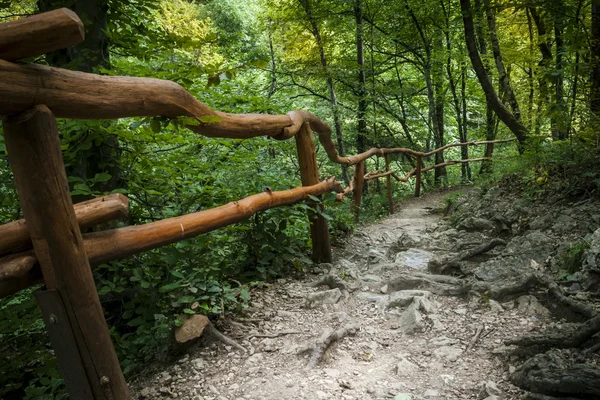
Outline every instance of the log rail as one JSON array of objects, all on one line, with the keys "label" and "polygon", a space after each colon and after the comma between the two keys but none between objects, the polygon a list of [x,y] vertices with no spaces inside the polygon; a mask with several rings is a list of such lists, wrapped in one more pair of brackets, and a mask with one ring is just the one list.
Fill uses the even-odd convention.
[{"label": "log rail", "polygon": [[[424,167],[423,159],[450,148],[509,142],[514,139],[449,144],[427,152],[404,148],[372,148],[358,155],[341,157],[336,150],[329,125],[308,111],[294,110],[285,115],[233,114],[212,110],[176,83],[159,79],[97,75],[17,61],[73,46],[84,41],[84,25],[75,13],[65,8],[22,19],[0,24],[0,114],[3,118],[5,137],[25,219],[0,226],[0,299],[37,283],[44,283],[47,289],[36,293],[70,396],[77,399],[110,400],[130,399],[126,384],[113,348],[90,271],[97,265],[163,246],[245,220],[259,211],[309,200],[318,209],[323,206],[308,198],[336,191],[338,201],[352,193],[351,208],[358,220],[361,199],[365,182],[386,177],[389,209],[393,214],[392,178],[401,183],[415,177],[415,195],[420,196],[421,174],[434,168],[461,163],[488,160],[484,158],[451,161]],[[128,200],[122,195],[111,195],[74,205],[70,200],[55,118],[108,119],[139,116],[188,117],[187,128],[203,136],[242,139],[265,136],[278,140],[295,138],[303,186],[278,192],[264,192],[205,211],[141,225],[82,234],[81,230],[127,216]],[[344,190],[334,178],[320,179],[312,131],[316,134],[332,163],[355,167],[354,179]],[[314,262],[331,262],[328,221],[316,211],[309,214]],[[401,178],[390,168],[389,155],[404,154],[415,158],[417,166]],[[364,174],[366,160],[372,157],[384,157],[386,170]]]}]

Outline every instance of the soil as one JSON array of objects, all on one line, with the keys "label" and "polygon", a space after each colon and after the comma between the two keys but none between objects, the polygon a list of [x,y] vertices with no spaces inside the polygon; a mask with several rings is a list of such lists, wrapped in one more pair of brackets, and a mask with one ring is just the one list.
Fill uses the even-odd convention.
[{"label": "soil", "polygon": [[[502,342],[506,339],[543,331],[551,317],[526,315],[511,307],[492,306],[486,299],[430,296],[434,309],[426,314],[413,333],[403,333],[399,321],[400,310],[383,309],[380,302],[368,300],[384,294],[387,281],[406,269],[398,266],[385,255],[402,234],[432,234],[443,217],[443,200],[450,192],[430,194],[398,204],[396,213],[381,221],[362,227],[348,239],[346,247],[336,250],[334,265],[322,265],[302,280],[282,279],[254,292],[251,304],[243,316],[234,316],[217,324],[219,329],[248,349],[248,353],[205,339],[193,347],[182,358],[163,370],[146,376],[132,383],[132,389],[137,399],[171,398],[203,400],[276,399],[483,399],[495,394],[504,399],[520,399],[523,393],[507,380],[520,360]],[[333,269],[354,290],[334,304],[323,304],[314,308],[306,308],[306,298],[308,294],[328,289],[306,286]],[[298,348],[317,340],[326,329],[335,330],[348,324],[357,324],[360,330],[354,335],[348,335],[333,343],[316,368],[307,369],[310,354],[297,355]],[[422,247],[443,255],[446,245],[432,239]],[[478,330],[480,334],[475,342],[471,343]]]}]

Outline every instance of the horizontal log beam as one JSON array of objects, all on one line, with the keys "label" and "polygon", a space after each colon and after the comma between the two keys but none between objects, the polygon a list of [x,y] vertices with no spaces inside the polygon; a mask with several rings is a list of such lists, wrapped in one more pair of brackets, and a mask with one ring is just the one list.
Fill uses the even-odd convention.
[{"label": "horizontal log beam", "polygon": [[385,172],[373,174],[366,174],[364,179],[368,181],[388,176],[393,174],[393,171],[390,170]]},{"label": "horizontal log beam", "polygon": [[[74,205],[74,210],[80,229],[86,229],[102,223],[124,218],[128,215],[129,207],[129,200],[124,196],[120,194],[113,194],[78,203]],[[24,249],[31,248],[32,244],[25,220],[21,219],[4,225],[0,225],[0,255]]]},{"label": "horizontal log beam", "polygon": [[212,117],[216,122],[198,120],[197,125],[191,124],[188,128],[204,136],[242,139],[263,136],[291,137],[296,134],[304,122],[309,122],[312,129],[320,134],[331,135],[330,127],[312,114],[305,111],[296,111],[286,115],[250,114],[231,114],[214,111],[194,97],[181,86],[171,81],[149,78],[105,76],[33,64],[22,65],[0,60],[0,114],[5,115],[21,112],[37,104],[46,104],[56,117],[80,119],[111,119],[140,116],[189,117],[195,118]]},{"label": "horizontal log beam", "polygon": [[84,25],[77,15],[72,11],[66,8],[56,10],[0,24],[0,59],[14,61],[30,57],[42,55],[46,53],[76,45],[83,42],[85,34]]},{"label": "horizontal log beam", "polygon": [[[260,211],[275,207],[293,204],[330,191],[341,192],[342,188],[335,178],[330,178],[315,185],[300,187],[283,191],[273,192],[269,190],[219,207],[182,216],[162,220],[142,225],[127,227],[99,232],[84,234],[84,246],[92,268],[112,260],[119,259],[163,246],[245,220]],[[31,250],[0,258],[0,299],[30,286],[41,282],[41,272],[33,251]]]},{"label": "horizontal log beam", "polygon": [[[20,112],[37,104],[46,104],[56,117],[83,119],[110,119],[141,116],[189,117],[203,120],[186,127],[203,136],[242,139],[263,136],[268,136],[278,140],[288,139],[296,135],[306,121],[316,133],[330,160],[341,165],[354,165],[373,156],[384,156],[388,154],[406,154],[418,157],[426,157],[451,147],[510,142],[514,139],[450,144],[428,152],[421,152],[406,148],[372,148],[365,152],[354,156],[340,157],[333,142],[329,125],[309,112],[299,110],[283,115],[251,114],[229,114],[213,110],[195,98],[182,87],[174,82],[151,78],[104,76],[32,64],[22,65],[0,60],[0,114],[5,115]],[[213,117],[214,121],[206,121],[204,117]]]}]

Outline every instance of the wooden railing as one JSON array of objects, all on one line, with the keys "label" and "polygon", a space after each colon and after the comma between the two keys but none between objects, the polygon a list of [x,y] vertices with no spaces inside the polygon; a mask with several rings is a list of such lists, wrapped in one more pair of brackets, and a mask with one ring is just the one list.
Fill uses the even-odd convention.
[{"label": "wooden railing", "polygon": [[[38,65],[12,62],[81,43],[84,38],[83,24],[73,12],[62,9],[0,25],[0,106],[7,149],[25,219],[0,226],[0,298],[38,283],[44,283],[46,289],[37,291],[36,295],[71,398],[113,400],[130,398],[111,342],[91,271],[97,265],[166,245],[244,220],[260,211],[305,200],[331,191],[338,192],[338,200],[352,192],[352,207],[357,217],[364,181],[386,177],[390,209],[393,213],[391,178],[403,183],[416,176],[415,195],[419,196],[421,174],[431,169],[456,163],[480,161],[485,159],[457,160],[423,168],[423,159],[451,147],[487,144],[492,142],[454,143],[426,153],[405,148],[380,149],[376,147],[356,156],[340,157],[331,138],[331,127],[307,111],[292,111],[286,115],[230,114],[212,110],[174,82],[145,78],[103,76]],[[137,116],[189,117],[195,120],[188,128],[206,137],[245,138],[268,136],[278,140],[295,139],[303,187],[276,192],[270,190],[209,210],[141,225],[82,234],[81,229],[122,217],[127,213],[128,200],[120,195],[110,195],[73,206],[68,187],[55,118],[105,119]],[[331,162],[356,166],[352,183],[345,189],[333,178],[320,180],[312,131],[315,131]],[[319,213],[310,214],[313,261],[331,262],[331,250],[327,220]],[[400,178],[390,169],[389,154],[406,154],[416,159],[416,168]],[[386,169],[364,175],[364,161],[373,156],[384,156]]]}]

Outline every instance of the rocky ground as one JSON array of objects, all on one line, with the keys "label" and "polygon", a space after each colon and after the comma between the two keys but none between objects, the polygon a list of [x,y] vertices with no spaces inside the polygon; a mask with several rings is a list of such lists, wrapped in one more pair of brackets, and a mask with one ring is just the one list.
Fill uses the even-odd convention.
[{"label": "rocky ground", "polygon": [[[595,316],[594,289],[595,270],[600,264],[600,210],[597,203],[590,201],[548,207],[513,197],[499,187],[482,195],[478,190],[457,199],[453,192],[435,193],[399,204],[397,212],[381,222],[360,228],[335,255],[335,263],[319,265],[305,280],[283,279],[253,293],[252,303],[245,313],[220,322],[218,328],[242,345],[246,351],[204,339],[171,366],[131,383],[136,398],[227,399],[521,399],[526,393],[512,383],[531,389],[530,371],[541,368],[522,365],[535,351],[508,344],[504,341],[558,329]],[[544,354],[563,367],[595,366],[600,359],[596,351],[566,349]],[[581,269],[560,275],[561,262],[573,243],[586,242]],[[565,301],[554,301],[551,292],[582,306],[589,315],[577,315]],[[581,398],[600,398],[600,388],[593,385]]]}]

